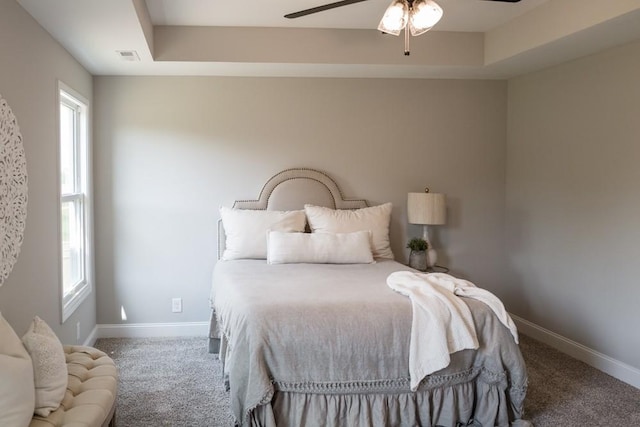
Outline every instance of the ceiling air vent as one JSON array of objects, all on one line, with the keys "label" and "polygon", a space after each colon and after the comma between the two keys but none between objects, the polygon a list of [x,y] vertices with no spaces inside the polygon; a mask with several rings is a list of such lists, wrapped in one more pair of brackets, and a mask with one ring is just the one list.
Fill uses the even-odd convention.
[{"label": "ceiling air vent", "polygon": [[140,59],[136,51],[134,50],[124,50],[120,51],[116,51],[122,60],[129,61],[140,61]]}]

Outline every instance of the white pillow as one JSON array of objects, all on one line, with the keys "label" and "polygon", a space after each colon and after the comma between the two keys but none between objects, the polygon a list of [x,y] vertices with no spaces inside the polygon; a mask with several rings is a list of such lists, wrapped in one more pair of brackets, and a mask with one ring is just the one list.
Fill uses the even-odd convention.
[{"label": "white pillow", "polygon": [[271,230],[289,232],[305,232],[306,220],[304,211],[284,211],[250,210],[232,209],[221,206],[220,211],[226,238],[225,250],[222,257],[223,260],[247,259],[266,259],[267,251],[267,231]]},{"label": "white pillow", "polygon": [[0,426],[6,426],[25,427],[29,425],[33,416],[35,397],[32,362],[28,353],[17,335],[0,313]]},{"label": "white pillow", "polygon": [[268,235],[268,253],[267,260],[269,264],[296,263],[320,263],[343,264],[372,263],[374,262],[371,250],[369,231],[361,231],[349,233],[288,233],[271,231]]},{"label": "white pillow", "polygon": [[389,228],[392,205],[391,203],[386,203],[381,205],[353,210],[336,210],[329,208],[310,205],[305,205],[305,211],[310,227],[313,232],[324,233],[342,233],[366,230],[371,231],[372,246],[373,256],[377,258],[393,259],[394,257],[390,247],[389,234]]},{"label": "white pillow", "polygon": [[36,316],[22,339],[24,346],[32,357],[35,388],[35,413],[46,418],[51,411],[56,410],[64,398],[68,383],[68,372],[66,362],[66,358],[62,344],[52,330],[43,320]]}]

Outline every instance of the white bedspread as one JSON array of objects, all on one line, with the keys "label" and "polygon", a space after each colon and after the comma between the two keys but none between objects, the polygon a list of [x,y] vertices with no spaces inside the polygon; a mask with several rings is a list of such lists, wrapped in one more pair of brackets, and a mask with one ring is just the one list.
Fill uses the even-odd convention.
[{"label": "white bedspread", "polygon": [[472,316],[468,306],[458,297],[466,297],[478,300],[488,305],[498,318],[510,331],[516,343],[518,343],[517,329],[500,300],[487,290],[479,288],[470,282],[444,273],[417,273],[409,271],[397,271],[387,277],[387,286],[411,299],[413,310],[409,356],[410,387],[414,392],[426,376],[448,366],[450,362],[450,354],[466,349],[477,349],[479,344]]}]

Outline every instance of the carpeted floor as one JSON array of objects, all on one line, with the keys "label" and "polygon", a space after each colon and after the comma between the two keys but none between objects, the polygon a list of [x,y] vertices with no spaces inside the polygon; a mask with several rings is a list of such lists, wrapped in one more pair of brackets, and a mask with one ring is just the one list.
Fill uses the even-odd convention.
[{"label": "carpeted floor", "polygon": [[97,340],[95,347],[107,353],[115,362],[119,371],[119,381],[116,423],[117,427],[157,427],[161,426],[182,427],[226,427],[234,425],[221,375],[221,364],[215,355],[208,353],[207,338],[115,338]]},{"label": "carpeted floor", "polygon": [[[154,427],[158,426],[187,427],[229,427],[233,425],[228,403],[228,394],[224,391],[219,360],[207,352],[206,338],[157,338],[135,339],[98,339],[95,346],[111,356],[119,367],[120,379],[116,422],[118,427]],[[529,376],[529,388],[525,405],[527,418],[537,427],[623,427],[640,426],[640,391],[526,336],[521,336],[521,349],[527,364]]]},{"label": "carpeted floor", "polygon": [[525,402],[526,417],[537,427],[640,427],[640,390],[618,380],[586,364],[528,337],[521,335],[520,347],[527,366],[529,381],[528,393]]}]

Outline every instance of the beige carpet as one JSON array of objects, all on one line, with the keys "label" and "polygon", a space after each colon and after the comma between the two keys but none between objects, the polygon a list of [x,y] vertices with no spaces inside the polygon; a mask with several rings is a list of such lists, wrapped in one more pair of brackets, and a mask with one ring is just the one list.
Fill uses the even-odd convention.
[{"label": "beige carpet", "polygon": [[526,417],[538,427],[640,427],[640,390],[635,388],[537,341],[522,335],[520,346],[526,362],[529,378],[529,386],[525,405]]},{"label": "beige carpet", "polygon": [[[207,341],[203,338],[155,338],[151,339],[99,339],[95,346],[111,356],[119,367],[120,379],[117,413],[117,427],[155,427],[160,426],[187,427],[229,427],[233,425],[226,393],[221,379],[220,364],[216,357],[207,352]],[[522,336],[521,348],[527,364],[529,376],[529,389],[525,403],[526,417],[538,427],[640,427],[640,391],[530,338]]]},{"label": "beige carpet", "polygon": [[119,383],[117,403],[116,427],[156,427],[160,426],[183,427],[226,427],[234,425],[222,379],[220,363],[215,355],[209,354],[206,338],[155,338],[133,339],[98,339],[95,347],[107,353],[115,362],[119,371]]}]

